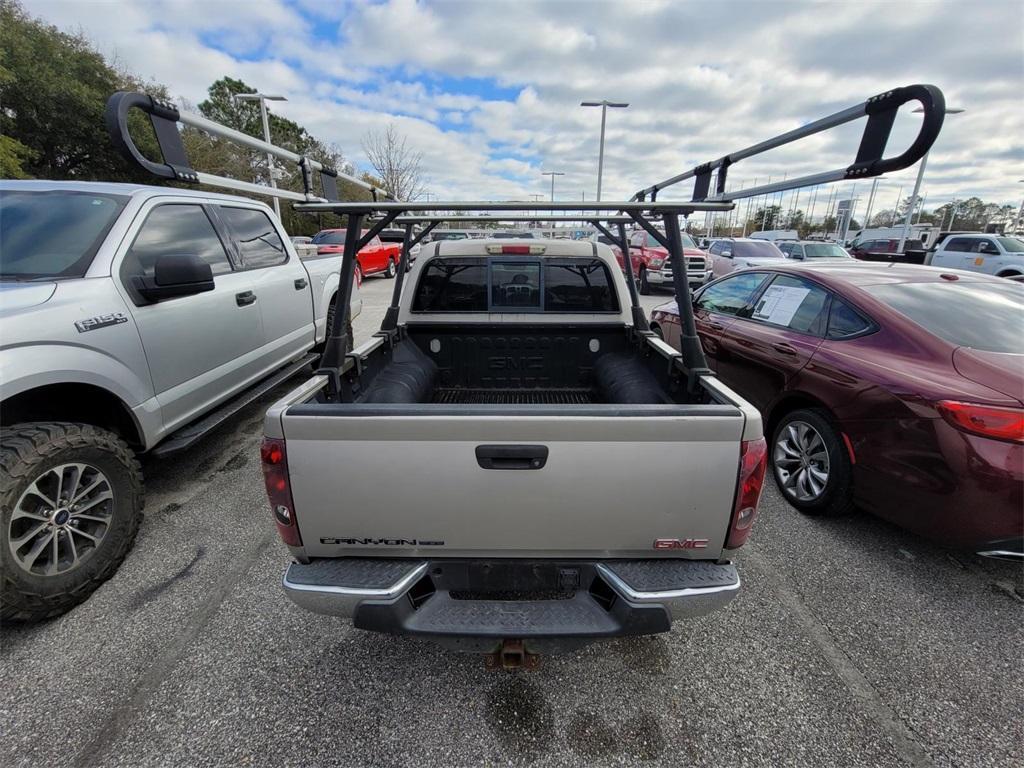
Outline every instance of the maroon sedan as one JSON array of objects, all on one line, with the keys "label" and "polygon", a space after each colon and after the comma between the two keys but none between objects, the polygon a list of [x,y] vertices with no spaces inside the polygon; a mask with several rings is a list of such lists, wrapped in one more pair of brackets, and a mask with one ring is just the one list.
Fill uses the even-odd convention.
[{"label": "maroon sedan", "polygon": [[[709,361],[723,381],[761,409],[770,443],[774,476],[783,494],[800,512],[835,515],[855,504],[907,528],[946,543],[997,556],[1021,557],[1024,552],[1024,286],[977,274],[910,265],[857,263],[853,264],[790,265],[739,272],[709,284],[694,295],[697,330]],[[679,327],[675,302],[654,309],[651,328],[678,347]]]}]

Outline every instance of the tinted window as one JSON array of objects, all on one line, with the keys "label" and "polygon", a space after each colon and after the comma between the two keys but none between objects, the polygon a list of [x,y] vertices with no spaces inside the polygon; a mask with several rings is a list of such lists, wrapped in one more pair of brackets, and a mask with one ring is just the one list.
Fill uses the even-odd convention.
[{"label": "tinted window", "polygon": [[528,308],[539,309],[541,305],[540,290],[540,263],[535,261],[513,263],[491,262],[491,306],[498,309],[519,308]]},{"label": "tinted window", "polygon": [[733,242],[733,256],[737,258],[783,258],[783,255],[775,245],[769,242]]},{"label": "tinted window", "polygon": [[127,197],[70,192],[31,192],[3,191],[0,195],[0,235],[2,242],[0,253],[0,277],[7,279],[31,279],[51,277],[82,277],[123,207]]},{"label": "tinted window", "polygon": [[333,245],[343,245],[345,240],[345,230],[319,231],[312,239],[312,243],[316,244]]},{"label": "tinted window", "polygon": [[744,308],[750,301],[767,276],[763,273],[756,273],[746,272],[734,277],[730,277],[711,285],[703,291],[695,303],[697,308],[712,312],[734,315]]},{"label": "tinted window", "polygon": [[871,294],[929,331],[950,343],[986,351],[1024,354],[1024,333],[1020,332],[1024,313],[1024,288],[1019,283],[1001,280],[990,282],[959,282],[912,283],[864,286]]},{"label": "tinted window", "polygon": [[761,295],[751,313],[751,319],[770,324],[786,327],[792,330],[804,333],[820,333],[820,322],[827,300],[828,292],[813,283],[799,278],[781,275],[775,278],[767,289]]},{"label": "tinted window", "polygon": [[544,273],[544,309],[548,312],[590,312],[619,311],[619,306],[607,268],[600,260],[573,259],[561,261],[545,262]]},{"label": "tinted window", "polygon": [[944,249],[948,251],[969,252],[971,249],[972,240],[969,238],[953,238],[946,244]]},{"label": "tinted window", "polygon": [[156,261],[160,256],[168,254],[195,254],[210,265],[214,275],[224,274],[232,270],[220,239],[203,209],[199,205],[179,204],[169,204],[157,207],[147,217],[126,256],[120,272],[124,278],[138,275],[152,278]]},{"label": "tinted window", "polygon": [[249,209],[226,207],[220,207],[219,211],[231,231],[242,258],[243,266],[248,269],[255,269],[278,265],[287,261],[288,255],[284,245],[268,216],[261,211]]},{"label": "tinted window", "polygon": [[999,251],[995,244],[990,240],[986,239],[977,239],[972,245],[971,252],[982,253],[990,253],[994,254],[999,253]]},{"label": "tinted window", "polygon": [[1017,253],[1024,252],[1024,242],[1016,238],[1006,237],[996,238],[1006,252]]},{"label": "tinted window", "polygon": [[722,253],[723,248],[723,244],[720,242],[716,242],[711,245],[709,250],[709,254],[718,255]]},{"label": "tinted window", "polygon": [[433,259],[426,267],[420,279],[411,311],[422,312],[486,312],[488,308],[486,259],[476,258],[448,258],[444,259]]},{"label": "tinted window", "polygon": [[868,330],[872,327],[872,323],[862,316],[837,297],[833,296],[831,302],[827,332],[827,337],[831,339],[841,339],[856,335]]}]

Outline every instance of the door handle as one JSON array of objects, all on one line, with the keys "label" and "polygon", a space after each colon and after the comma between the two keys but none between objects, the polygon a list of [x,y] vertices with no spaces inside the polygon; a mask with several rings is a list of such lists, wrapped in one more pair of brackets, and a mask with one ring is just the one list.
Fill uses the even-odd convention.
[{"label": "door handle", "polygon": [[237,306],[246,306],[255,303],[257,298],[254,292],[250,291],[244,291],[235,295]]},{"label": "door handle", "polygon": [[475,452],[478,465],[484,469],[507,470],[536,470],[544,467],[548,456],[548,447],[543,445],[481,445],[476,447]]},{"label": "door handle", "polygon": [[294,286],[296,290],[301,290],[306,288],[309,282],[304,278],[299,278],[294,281]]},{"label": "door handle", "polygon": [[789,344],[783,343],[772,343],[772,348],[779,352],[783,354],[790,355],[797,355],[797,350]]},{"label": "door handle", "polygon": [[725,326],[719,323],[715,322],[709,322],[709,327],[715,330],[720,331],[725,331]]}]

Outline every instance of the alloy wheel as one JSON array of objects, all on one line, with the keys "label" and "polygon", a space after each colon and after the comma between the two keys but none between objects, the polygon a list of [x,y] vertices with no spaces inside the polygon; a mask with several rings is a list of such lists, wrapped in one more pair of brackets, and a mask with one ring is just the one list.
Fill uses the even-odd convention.
[{"label": "alloy wheel", "polygon": [[812,502],[821,497],[829,481],[830,464],[827,449],[822,437],[814,427],[803,421],[792,421],[780,433],[774,448],[773,461],[783,492],[802,502]]},{"label": "alloy wheel", "polygon": [[66,463],[47,469],[35,479],[21,495],[12,512],[9,524],[9,548],[15,562],[26,572],[47,576],[64,574],[80,566],[98,547],[111,526],[114,508],[114,493],[108,478],[97,467],[80,463]]}]

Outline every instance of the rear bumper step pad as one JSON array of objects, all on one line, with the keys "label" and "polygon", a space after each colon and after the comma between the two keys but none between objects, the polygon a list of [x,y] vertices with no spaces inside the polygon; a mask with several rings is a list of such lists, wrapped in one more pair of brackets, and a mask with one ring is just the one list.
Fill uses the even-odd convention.
[{"label": "rear bumper step pad", "polygon": [[[350,618],[358,628],[389,633],[438,637],[490,638],[593,638],[666,632],[675,620],[702,615],[727,604],[737,593],[741,582],[733,565],[682,560],[603,561],[480,561],[341,558],[315,560],[308,564],[293,563],[284,574],[283,586],[294,603],[314,612]],[[528,599],[531,590],[547,596],[558,585],[548,583],[552,575],[568,571],[577,573],[578,586],[562,599]],[[489,591],[512,577],[525,599],[488,599]],[[504,574],[498,584],[482,575],[497,572]],[[458,599],[468,591],[478,599]]]}]

